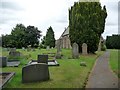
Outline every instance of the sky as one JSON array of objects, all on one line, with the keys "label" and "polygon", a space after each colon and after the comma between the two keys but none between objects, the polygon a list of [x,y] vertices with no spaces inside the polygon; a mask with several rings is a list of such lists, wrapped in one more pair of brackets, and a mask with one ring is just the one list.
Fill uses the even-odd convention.
[{"label": "sky", "polygon": [[[33,26],[38,27],[38,29],[42,31],[42,35],[45,36],[46,34],[47,29],[51,26],[52,26],[55,35],[55,39],[58,39],[61,35],[65,29],[69,24],[69,16],[68,9],[72,6],[73,6],[75,1],[79,1],[77,0],[0,0],[0,35],[3,34],[10,34],[12,29],[17,25],[15,24],[19,24],[21,23],[25,25],[26,27],[30,25]],[[106,39],[106,36],[110,36],[113,34],[118,34],[118,1],[120,0],[100,0],[102,6],[106,5],[106,7],[108,15],[106,20],[104,33],[101,35],[105,38],[103,39]]]}]

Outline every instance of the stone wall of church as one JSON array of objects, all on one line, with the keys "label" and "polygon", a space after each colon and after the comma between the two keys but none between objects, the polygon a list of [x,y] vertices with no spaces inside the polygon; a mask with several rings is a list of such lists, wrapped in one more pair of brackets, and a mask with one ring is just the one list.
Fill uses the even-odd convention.
[{"label": "stone wall of church", "polygon": [[58,42],[60,42],[61,48],[69,48],[67,49],[71,48],[71,43],[70,42],[69,35],[65,35],[67,36],[64,36],[56,41],[56,46]]}]

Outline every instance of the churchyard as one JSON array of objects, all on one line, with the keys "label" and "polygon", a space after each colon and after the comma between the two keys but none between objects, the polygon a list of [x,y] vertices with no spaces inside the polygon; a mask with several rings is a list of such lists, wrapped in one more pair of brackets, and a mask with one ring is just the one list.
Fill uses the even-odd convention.
[{"label": "churchyard", "polygon": [[[29,51],[21,49],[17,49],[22,55],[18,58],[16,59],[20,61],[20,65],[17,67],[6,67],[2,68],[2,72],[15,72],[15,74],[13,78],[5,87],[8,88],[81,88],[85,87],[86,81],[91,70],[94,64],[96,59],[99,55],[103,54],[103,52],[96,52],[96,54],[83,55],[81,54],[79,58],[75,59],[72,58],[72,53],[71,49],[62,49],[61,55],[62,53],[62,58],[60,59],[56,59],[59,64],[59,66],[54,66],[52,67],[48,66],[49,70],[49,78],[51,78],[47,81],[36,82],[28,83],[22,83],[22,68],[26,66],[30,60],[37,60],[37,55],[39,54],[48,53],[53,52],[51,53],[56,53],[57,51],[57,49],[52,49],[48,50],[44,49],[36,49],[33,51]],[[8,57],[8,51],[3,49],[2,55]],[[86,62],[86,66],[80,66],[80,62],[84,62],[82,61]]]}]

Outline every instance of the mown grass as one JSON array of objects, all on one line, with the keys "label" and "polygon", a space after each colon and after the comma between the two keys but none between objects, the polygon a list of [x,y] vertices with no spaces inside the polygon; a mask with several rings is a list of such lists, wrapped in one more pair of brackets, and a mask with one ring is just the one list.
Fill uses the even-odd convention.
[{"label": "mown grass", "polygon": [[[21,61],[22,64],[18,67],[6,67],[2,69],[4,73],[5,72],[15,72],[16,74],[14,78],[7,84],[6,88],[83,88],[85,85],[87,77],[88,79],[89,72],[90,72],[97,57],[103,53],[104,52],[97,52],[96,54],[92,55],[93,54],[85,56],[82,55],[81,54],[79,59],[72,59],[71,52],[71,50],[69,49],[62,49],[62,53],[63,57],[62,59],[57,59],[57,60],[60,65],[60,66],[49,67],[50,76],[50,80],[48,81],[34,83],[30,83],[26,84],[21,83],[22,77],[22,67],[26,64],[32,59],[37,59],[37,55],[40,54],[50,52],[56,52],[56,49],[52,49],[47,51],[48,50],[43,49],[39,50],[39,49],[34,50],[36,51],[32,51],[28,52],[20,49],[18,49],[22,54],[23,55],[20,61]],[[87,63],[87,67],[84,67],[80,66],[80,62],[83,61],[85,61]],[[8,52],[7,51],[3,51],[3,55],[6,56],[8,56]]]},{"label": "mown grass", "polygon": [[120,53],[120,50],[118,50],[112,49],[114,50],[110,50],[110,66],[113,71],[113,73],[114,71],[116,75],[120,78],[120,67],[118,66],[119,64],[117,63],[119,63],[118,59],[120,58],[119,51]]}]

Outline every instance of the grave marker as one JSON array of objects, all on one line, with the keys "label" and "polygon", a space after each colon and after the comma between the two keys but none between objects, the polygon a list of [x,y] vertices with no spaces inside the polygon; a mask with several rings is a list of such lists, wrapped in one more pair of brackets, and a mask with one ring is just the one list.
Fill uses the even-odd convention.
[{"label": "grave marker", "polygon": [[88,54],[87,51],[87,45],[88,44],[84,43],[82,45],[82,53],[83,55],[87,55]]},{"label": "grave marker", "polygon": [[0,67],[6,67],[7,65],[7,60],[8,62],[7,57],[0,57]]},{"label": "grave marker", "polygon": [[46,63],[47,65],[48,61],[48,55],[38,55],[38,63]]},{"label": "grave marker", "polygon": [[42,81],[49,80],[50,76],[49,77],[49,72],[48,65],[44,63],[41,63],[37,64],[31,64],[26,66],[22,68],[22,83],[26,83],[37,82]]},{"label": "grave marker", "polygon": [[79,50],[78,45],[77,43],[73,43],[72,50],[72,54],[73,58],[79,58],[79,51],[78,48]]}]

